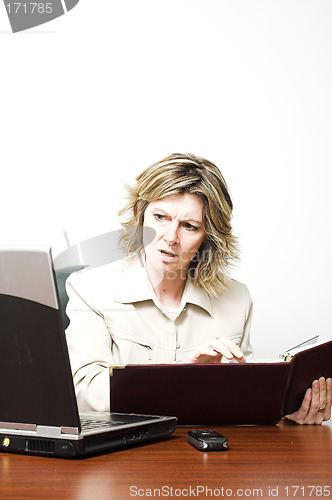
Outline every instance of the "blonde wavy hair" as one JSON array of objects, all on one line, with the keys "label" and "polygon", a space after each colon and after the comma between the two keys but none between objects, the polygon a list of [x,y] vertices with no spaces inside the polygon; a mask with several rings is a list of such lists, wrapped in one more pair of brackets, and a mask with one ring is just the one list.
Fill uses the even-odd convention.
[{"label": "blonde wavy hair", "polygon": [[188,274],[195,286],[206,291],[211,296],[216,296],[227,287],[229,281],[226,273],[226,269],[230,262],[238,258],[237,243],[232,231],[231,221],[233,205],[225,180],[217,167],[206,159],[189,154],[172,154],[144,170],[136,179],[136,183],[134,187],[127,186],[128,194],[128,202],[119,213],[124,230],[124,239],[128,254],[137,255],[144,251],[142,233],[145,211],[149,203],[173,195],[187,193],[194,194],[200,197],[204,202],[203,215],[203,227],[205,234],[205,239],[191,263]]}]

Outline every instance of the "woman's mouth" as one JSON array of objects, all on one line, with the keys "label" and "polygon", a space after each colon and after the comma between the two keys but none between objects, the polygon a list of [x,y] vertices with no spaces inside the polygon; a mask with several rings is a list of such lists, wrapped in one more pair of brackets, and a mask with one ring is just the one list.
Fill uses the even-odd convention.
[{"label": "woman's mouth", "polygon": [[177,255],[173,253],[165,251],[166,250],[160,250],[160,253],[164,256],[168,257],[173,258],[177,257]]}]

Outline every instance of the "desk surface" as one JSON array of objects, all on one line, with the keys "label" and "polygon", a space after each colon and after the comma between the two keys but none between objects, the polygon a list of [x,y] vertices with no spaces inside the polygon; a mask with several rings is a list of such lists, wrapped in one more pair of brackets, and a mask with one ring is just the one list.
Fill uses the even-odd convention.
[{"label": "desk surface", "polygon": [[82,459],[61,459],[0,453],[0,496],[1,500],[14,499],[49,499],[55,498],[85,500],[115,500],[135,498],[218,498],[230,497],[265,498],[332,498],[332,421],[321,426],[304,426],[283,422],[274,427],[213,427],[229,438],[229,451],[203,453],[190,446],[186,440],[187,427],[180,428],[168,439],[128,449]]}]

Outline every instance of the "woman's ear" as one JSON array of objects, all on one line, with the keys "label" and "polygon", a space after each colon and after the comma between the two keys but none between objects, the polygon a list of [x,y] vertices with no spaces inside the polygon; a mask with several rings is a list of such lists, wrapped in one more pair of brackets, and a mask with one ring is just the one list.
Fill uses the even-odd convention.
[{"label": "woman's ear", "polygon": [[134,215],[136,219],[136,221],[139,225],[143,225],[144,221],[144,219],[145,211],[149,203],[143,200],[137,200],[133,208]]},{"label": "woman's ear", "polygon": [[135,217],[136,217],[138,213],[142,208],[143,203],[142,200],[138,200],[137,202],[136,200],[135,206],[134,204],[133,210]]},{"label": "woman's ear", "polygon": [[205,232],[204,237],[204,238],[201,244],[200,248],[204,247],[208,242],[209,241],[207,236]]}]

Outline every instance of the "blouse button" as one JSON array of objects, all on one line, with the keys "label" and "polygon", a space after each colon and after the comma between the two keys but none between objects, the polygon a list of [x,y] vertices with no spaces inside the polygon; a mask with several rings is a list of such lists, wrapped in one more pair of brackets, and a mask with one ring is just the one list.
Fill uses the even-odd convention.
[{"label": "blouse button", "polygon": [[176,349],[179,349],[181,346],[179,342],[177,342],[176,345]]}]

